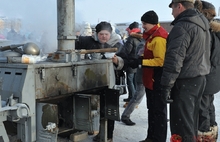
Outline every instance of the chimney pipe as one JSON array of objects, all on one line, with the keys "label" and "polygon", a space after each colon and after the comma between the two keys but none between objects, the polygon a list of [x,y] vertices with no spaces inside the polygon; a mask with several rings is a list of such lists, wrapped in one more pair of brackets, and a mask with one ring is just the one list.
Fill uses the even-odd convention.
[{"label": "chimney pipe", "polygon": [[75,50],[75,40],[76,38],[74,33],[75,23],[75,0],[57,0],[57,27],[58,35],[57,40],[58,38],[58,51],[62,51]]}]

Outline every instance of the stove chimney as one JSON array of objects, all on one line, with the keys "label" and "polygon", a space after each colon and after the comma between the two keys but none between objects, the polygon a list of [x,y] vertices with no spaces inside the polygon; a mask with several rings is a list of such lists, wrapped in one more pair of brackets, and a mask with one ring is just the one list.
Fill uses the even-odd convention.
[{"label": "stove chimney", "polygon": [[75,0],[57,0],[57,25],[58,37],[57,36],[58,43],[58,51],[64,51],[75,50],[75,39],[76,39],[74,31],[75,25]]}]

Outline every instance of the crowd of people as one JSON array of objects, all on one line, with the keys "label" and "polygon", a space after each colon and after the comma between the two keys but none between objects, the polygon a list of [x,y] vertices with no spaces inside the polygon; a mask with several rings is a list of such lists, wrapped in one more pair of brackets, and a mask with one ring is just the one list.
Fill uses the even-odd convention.
[{"label": "crowd of people", "polygon": [[[174,19],[170,24],[174,26],[169,33],[160,25],[158,15],[154,10],[150,10],[143,14],[140,18],[143,30],[143,33],[138,22],[134,21],[126,29],[128,37],[124,40],[116,33],[113,24],[103,21],[96,25],[94,29],[89,30],[89,36],[79,35],[76,44],[76,49],[82,48],[87,49],[98,48],[109,48],[116,47],[119,49],[112,58],[113,63],[116,71],[123,71],[126,75],[128,99],[124,99],[125,103],[125,109],[121,117],[122,123],[134,127],[135,123],[130,120],[130,115],[138,105],[146,93],[148,120],[148,128],[145,140],[140,142],[166,142],[167,138],[167,103],[170,103],[170,129],[171,133],[170,142],[217,142],[218,128],[215,118],[214,94],[220,91],[219,75],[220,61],[220,21],[215,18],[216,14],[214,5],[207,1],[195,0],[172,0],[168,6],[172,9],[172,14]],[[108,120],[108,128],[107,137],[109,142],[113,142],[114,126],[114,120]],[[93,141],[100,141],[99,134],[94,137]],[[105,59],[104,54],[101,58]]]}]

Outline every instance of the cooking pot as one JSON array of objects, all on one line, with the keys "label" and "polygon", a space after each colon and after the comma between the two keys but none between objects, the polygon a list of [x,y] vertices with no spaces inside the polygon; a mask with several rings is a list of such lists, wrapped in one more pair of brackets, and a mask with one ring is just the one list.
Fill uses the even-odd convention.
[{"label": "cooking pot", "polygon": [[[21,56],[22,54],[33,55],[38,55],[40,54],[40,50],[37,44],[30,42],[29,42],[25,44],[17,44],[4,46],[0,46],[0,51],[6,51],[1,53],[2,54],[6,54],[2,56]],[[22,50],[21,48],[17,48],[19,47],[22,46]],[[11,50],[11,52],[10,52],[6,50]]]},{"label": "cooking pot", "polygon": [[37,44],[30,42],[25,44],[24,43],[23,49],[23,53],[29,55],[39,55],[40,54],[40,50]]}]

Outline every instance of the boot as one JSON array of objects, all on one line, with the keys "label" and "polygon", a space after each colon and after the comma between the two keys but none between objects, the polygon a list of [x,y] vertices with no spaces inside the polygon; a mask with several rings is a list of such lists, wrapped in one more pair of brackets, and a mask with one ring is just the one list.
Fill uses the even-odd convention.
[{"label": "boot", "polygon": [[133,122],[128,118],[124,119],[126,118],[122,118],[121,121],[127,125],[130,126],[132,126],[136,124]]},{"label": "boot", "polygon": [[154,142],[150,139],[145,138],[147,139],[140,141],[138,142]]},{"label": "boot", "polygon": [[209,128],[213,131],[214,139],[216,139],[217,142],[218,134],[218,126],[217,125],[213,125],[213,126]]},{"label": "boot", "polygon": [[213,130],[209,130],[211,131],[205,132],[198,131],[198,135],[197,142],[216,142],[216,139],[214,137]]},{"label": "boot", "polygon": [[93,142],[99,142],[100,140],[100,133],[97,134],[97,135],[93,137]]},{"label": "boot", "polygon": [[113,142],[113,139],[112,138],[108,138],[107,141],[108,142]]}]

